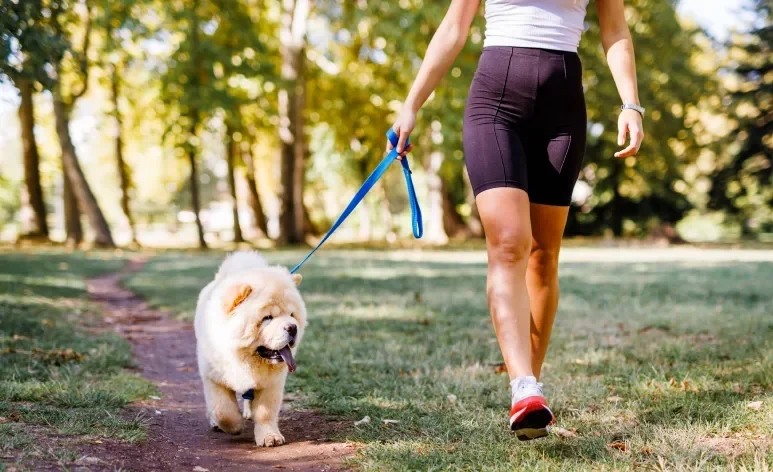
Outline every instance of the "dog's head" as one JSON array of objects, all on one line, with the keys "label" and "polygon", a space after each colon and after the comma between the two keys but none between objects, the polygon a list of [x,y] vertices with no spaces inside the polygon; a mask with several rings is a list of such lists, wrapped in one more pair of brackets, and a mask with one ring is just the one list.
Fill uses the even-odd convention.
[{"label": "dog's head", "polygon": [[307,321],[305,306],[298,290],[301,280],[301,275],[291,274],[285,268],[269,267],[257,270],[247,275],[225,281],[222,297],[222,308],[230,326],[230,330],[240,350],[246,351],[249,355],[271,364],[286,363],[291,372],[295,370],[294,352],[302,338]]}]

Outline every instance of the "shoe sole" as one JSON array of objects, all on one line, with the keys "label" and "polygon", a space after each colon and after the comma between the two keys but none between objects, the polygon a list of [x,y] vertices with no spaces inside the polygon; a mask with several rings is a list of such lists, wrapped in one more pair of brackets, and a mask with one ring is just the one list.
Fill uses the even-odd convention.
[{"label": "shoe sole", "polygon": [[514,422],[511,416],[511,429],[519,440],[526,441],[541,438],[548,435],[547,426],[552,423],[554,418],[552,413],[546,406],[526,413],[520,420]]}]

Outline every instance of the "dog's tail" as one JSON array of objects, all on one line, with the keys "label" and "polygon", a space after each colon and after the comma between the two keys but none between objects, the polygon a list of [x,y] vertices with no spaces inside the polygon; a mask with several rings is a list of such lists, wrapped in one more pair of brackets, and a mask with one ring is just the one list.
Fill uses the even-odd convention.
[{"label": "dog's tail", "polygon": [[234,273],[246,270],[267,267],[268,265],[265,259],[256,251],[238,251],[228,255],[220,267],[216,275],[216,279],[222,278]]}]

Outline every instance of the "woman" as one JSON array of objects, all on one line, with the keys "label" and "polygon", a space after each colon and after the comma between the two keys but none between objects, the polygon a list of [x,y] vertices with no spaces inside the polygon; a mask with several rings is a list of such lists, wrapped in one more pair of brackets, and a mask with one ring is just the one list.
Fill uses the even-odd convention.
[{"label": "woman", "polygon": [[[476,201],[485,232],[489,264],[487,282],[488,303],[496,335],[512,383],[511,428],[521,441],[545,436],[554,419],[538,383],[558,304],[558,257],[572,193],[581,167],[586,139],[586,113],[581,76],[581,64],[577,52],[589,0],[485,0],[486,32],[483,51],[471,86],[465,113],[463,139],[467,170],[476,196]],[[637,154],[643,138],[642,125],[644,110],[639,104],[633,45],[624,15],[624,0],[596,0],[603,47],[622,102],[617,143],[622,146],[630,135],[630,144],[614,155],[622,159]],[[479,9],[480,0],[453,0],[446,15],[432,39],[421,68],[393,128],[399,134],[398,151],[405,155],[404,143],[414,127],[418,110],[432,93],[465,44],[472,21]]]}]

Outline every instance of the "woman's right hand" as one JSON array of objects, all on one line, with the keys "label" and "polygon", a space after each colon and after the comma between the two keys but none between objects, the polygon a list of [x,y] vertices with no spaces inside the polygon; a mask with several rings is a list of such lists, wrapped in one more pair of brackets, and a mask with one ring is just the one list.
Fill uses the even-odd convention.
[{"label": "woman's right hand", "polygon": [[[406,148],[405,144],[409,136],[415,127],[416,119],[416,113],[411,110],[410,107],[404,106],[399,115],[392,128],[398,136],[397,150],[399,154],[399,160],[412,150],[413,146],[411,143]],[[388,140],[387,147],[387,152],[390,152],[393,148],[392,144]]]}]

